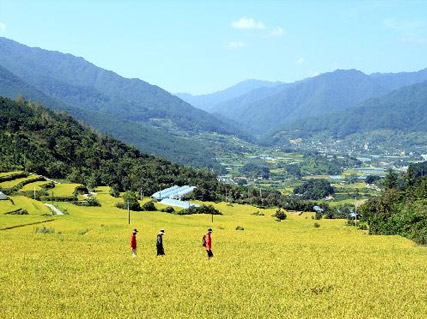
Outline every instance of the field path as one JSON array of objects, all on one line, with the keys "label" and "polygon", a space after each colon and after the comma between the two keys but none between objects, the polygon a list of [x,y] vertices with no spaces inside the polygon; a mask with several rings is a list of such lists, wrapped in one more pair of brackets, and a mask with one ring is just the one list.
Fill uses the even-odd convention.
[{"label": "field path", "polygon": [[64,213],[56,207],[55,206],[51,204],[45,203],[45,207],[46,206],[50,208],[52,212],[54,212],[55,215],[64,215]]}]

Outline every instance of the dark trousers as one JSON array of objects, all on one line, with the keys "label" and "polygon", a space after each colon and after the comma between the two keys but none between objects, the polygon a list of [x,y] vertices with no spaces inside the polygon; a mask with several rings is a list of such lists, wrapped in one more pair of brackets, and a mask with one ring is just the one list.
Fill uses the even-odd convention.
[{"label": "dark trousers", "polygon": [[211,250],[207,250],[207,252],[208,258],[212,258],[213,256],[213,252]]},{"label": "dark trousers", "polygon": [[158,245],[156,246],[157,248],[157,256],[161,256],[165,255],[164,249],[162,245]]}]

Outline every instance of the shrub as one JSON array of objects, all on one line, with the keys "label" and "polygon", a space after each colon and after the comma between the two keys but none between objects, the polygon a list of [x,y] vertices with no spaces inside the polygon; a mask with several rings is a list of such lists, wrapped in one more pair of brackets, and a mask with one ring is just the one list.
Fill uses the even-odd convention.
[{"label": "shrub", "polygon": [[142,210],[147,211],[157,211],[157,208],[155,206],[153,201],[150,201],[148,202],[144,204],[143,203]]},{"label": "shrub", "polygon": [[202,205],[198,207],[194,206],[192,206],[188,208],[182,210],[177,213],[179,215],[183,215],[202,214],[207,214],[218,215],[222,215],[222,213],[211,205]]},{"label": "shrub", "polygon": [[173,207],[169,206],[167,207],[162,209],[161,211],[163,212],[170,213],[174,213],[175,211],[175,209]]},{"label": "shrub", "polygon": [[56,231],[55,230],[54,228],[51,228],[43,226],[41,227],[36,227],[34,231],[35,233],[40,234],[52,234]]},{"label": "shrub", "polygon": [[119,188],[115,185],[114,185],[110,187],[110,192],[108,193],[112,196],[117,198],[120,197],[120,193]]},{"label": "shrub", "polygon": [[242,226],[238,226],[237,225],[236,230],[240,230],[243,231],[244,229],[244,227]]},{"label": "shrub", "polygon": [[273,216],[274,217],[279,220],[281,221],[287,219],[287,217],[286,213],[279,208]]},{"label": "shrub", "polygon": [[94,197],[87,197],[82,203],[81,201],[81,206],[96,207],[102,206],[101,205],[98,200]]},{"label": "shrub", "polygon": [[80,185],[76,187],[73,193],[74,196],[77,196],[79,194],[88,194],[89,192],[88,188],[86,186]]},{"label": "shrub", "polygon": [[320,224],[316,222],[314,224],[314,228],[320,228]]},{"label": "shrub", "polygon": [[138,201],[138,198],[136,193],[127,191],[123,195],[123,202],[121,203],[119,203],[115,206],[121,209],[127,209],[129,203],[129,209],[135,211],[141,211],[141,207]]},{"label": "shrub", "polygon": [[314,218],[314,219],[318,220],[322,219],[323,215],[322,212],[318,211],[316,211]]},{"label": "shrub", "polygon": [[250,215],[259,216],[265,216],[265,214],[264,213],[260,213],[260,211],[258,211],[253,213]]}]

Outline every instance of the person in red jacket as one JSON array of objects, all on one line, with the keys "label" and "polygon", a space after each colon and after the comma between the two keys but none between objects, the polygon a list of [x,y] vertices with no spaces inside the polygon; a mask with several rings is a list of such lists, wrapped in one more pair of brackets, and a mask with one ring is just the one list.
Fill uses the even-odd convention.
[{"label": "person in red jacket", "polygon": [[208,259],[211,259],[213,257],[212,246],[212,237],[211,239],[212,228],[208,228],[207,234],[204,237],[204,241],[206,250],[208,257]]},{"label": "person in red jacket", "polygon": [[138,232],[137,228],[136,230],[135,228],[132,232],[130,240],[131,251],[132,253],[132,257],[136,257],[137,253],[137,243],[136,236]]}]

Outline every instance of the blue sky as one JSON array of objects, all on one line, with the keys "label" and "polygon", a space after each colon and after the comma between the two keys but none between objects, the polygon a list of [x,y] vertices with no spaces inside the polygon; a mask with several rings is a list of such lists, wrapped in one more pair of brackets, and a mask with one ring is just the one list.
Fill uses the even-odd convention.
[{"label": "blue sky", "polygon": [[173,92],[207,93],[226,88],[244,79],[257,79],[290,82],[328,71],[355,68],[367,73],[384,72],[414,71],[427,67],[427,1],[284,1],[274,0],[252,1],[79,1],[40,1],[0,0],[0,35],[30,46],[59,51],[83,57],[98,66],[114,71],[122,76],[139,78]]}]

